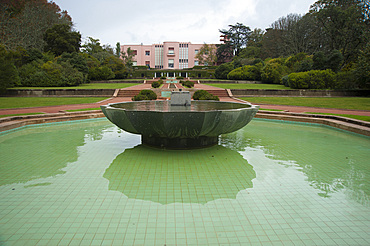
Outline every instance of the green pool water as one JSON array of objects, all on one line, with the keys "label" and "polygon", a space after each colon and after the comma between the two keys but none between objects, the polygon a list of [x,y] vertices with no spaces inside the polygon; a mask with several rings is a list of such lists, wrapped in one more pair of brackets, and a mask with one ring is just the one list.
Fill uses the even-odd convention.
[{"label": "green pool water", "polygon": [[140,144],[140,136],[127,133],[119,129],[104,119],[99,119],[28,127],[0,134],[0,245],[370,245],[370,162],[370,138],[360,136],[326,127],[254,119],[249,125],[234,133],[221,136],[219,145],[210,148],[184,151],[173,151],[150,148]]}]

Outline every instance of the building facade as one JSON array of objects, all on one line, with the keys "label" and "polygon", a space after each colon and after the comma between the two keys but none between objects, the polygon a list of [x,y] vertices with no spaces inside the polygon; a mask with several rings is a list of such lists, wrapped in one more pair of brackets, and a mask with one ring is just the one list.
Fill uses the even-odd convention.
[{"label": "building facade", "polygon": [[178,69],[191,68],[195,66],[199,65],[199,61],[195,57],[198,53],[203,44],[193,44],[189,42],[165,42],[162,44],[142,45],[121,45],[121,52],[125,52],[127,55],[127,49],[130,48],[133,53],[134,66],[146,66],[151,68],[160,69]]}]

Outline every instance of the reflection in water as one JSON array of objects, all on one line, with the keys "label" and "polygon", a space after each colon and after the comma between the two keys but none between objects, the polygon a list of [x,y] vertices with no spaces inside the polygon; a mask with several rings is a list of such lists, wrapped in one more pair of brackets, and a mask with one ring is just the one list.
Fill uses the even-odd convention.
[{"label": "reflection in water", "polygon": [[258,123],[252,121],[251,132],[247,129],[221,136],[221,143],[224,145],[234,149],[240,151],[246,148],[260,148],[264,150],[266,156],[271,159],[277,160],[281,160],[280,164],[285,165],[296,165],[297,169],[305,174],[310,185],[319,190],[318,195],[324,197],[331,197],[331,195],[341,190],[354,199],[363,204],[369,204],[370,196],[370,177],[369,169],[370,147],[368,138],[349,134],[344,134],[340,132],[323,127],[318,127],[299,125],[289,128],[286,124],[258,121]]},{"label": "reflection in water", "polygon": [[244,189],[253,187],[252,181],[256,176],[255,172],[252,167],[239,153],[223,146],[216,146],[204,149],[184,151],[170,151],[150,148],[142,145],[138,145],[132,149],[127,149],[117,157],[106,171],[103,177],[109,180],[109,190],[114,190],[122,193],[131,198],[154,201],[163,204],[168,204],[177,202],[182,203],[199,203],[204,204],[210,201],[223,198],[235,199],[238,192]]},{"label": "reflection in water", "polygon": [[45,126],[39,129],[38,127],[18,130],[10,134],[2,134],[0,144],[0,153],[1,159],[0,172],[2,176],[0,180],[0,185],[16,183],[24,183],[28,181],[57,175],[66,173],[62,170],[69,163],[77,161],[78,155],[78,147],[84,145],[86,138],[96,140],[101,138],[103,129],[110,127],[105,121],[97,121],[89,124],[83,123],[76,123],[64,125]]}]

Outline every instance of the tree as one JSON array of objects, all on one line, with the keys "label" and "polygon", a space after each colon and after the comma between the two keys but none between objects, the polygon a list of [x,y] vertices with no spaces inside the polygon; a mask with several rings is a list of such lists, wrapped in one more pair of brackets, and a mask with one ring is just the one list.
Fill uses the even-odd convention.
[{"label": "tree", "polygon": [[357,59],[359,52],[366,44],[369,40],[370,26],[370,20],[365,18],[364,13],[364,5],[359,4],[357,0],[319,0],[312,5],[310,9],[310,13],[316,20],[326,38],[322,48],[324,52],[330,52],[334,50],[338,50],[342,53],[344,61],[343,66]]},{"label": "tree", "polygon": [[285,17],[278,18],[278,20],[271,24],[270,28],[268,29],[264,38],[263,45],[264,51],[267,52],[264,57],[273,57],[288,56],[294,54],[298,54],[303,52],[308,53],[312,52],[313,46],[312,37],[309,32],[314,24],[312,20],[308,17],[303,17],[297,14],[290,14]]},{"label": "tree", "polygon": [[215,73],[215,77],[219,79],[227,79],[227,77],[228,73],[234,69],[233,63],[231,62],[227,63],[222,64],[216,68]]},{"label": "tree", "polygon": [[103,61],[102,65],[109,67],[113,72],[115,74],[115,78],[118,79],[122,79],[127,77],[127,74],[125,66],[123,60],[112,55],[113,56],[108,57]]},{"label": "tree", "polygon": [[72,31],[70,26],[67,24],[57,24],[52,27],[45,32],[44,36],[44,40],[46,43],[45,47],[45,51],[50,51],[58,56],[65,52],[67,53],[78,52],[81,45],[81,34],[78,32]]},{"label": "tree", "polygon": [[120,42],[117,42],[116,45],[116,52],[115,53],[116,57],[120,58],[121,54],[121,47]]},{"label": "tree", "polygon": [[19,79],[18,72],[12,60],[11,54],[5,49],[5,47],[0,45],[0,93],[5,91],[8,88],[13,87],[19,83]]},{"label": "tree", "polygon": [[237,56],[242,48],[247,46],[248,41],[251,34],[251,29],[241,23],[237,23],[234,25],[229,25],[229,29],[227,31],[226,29],[218,30],[226,37],[226,41],[224,45],[231,47],[233,51],[233,55]]},{"label": "tree", "polygon": [[215,45],[209,45],[205,43],[204,43],[202,47],[200,49],[198,53],[195,57],[197,59],[198,59],[200,65],[206,65],[204,66],[211,65],[215,65],[217,61],[216,50],[216,49]]},{"label": "tree", "polygon": [[133,70],[133,60],[134,54],[133,50],[130,49],[132,48],[128,48],[127,50],[127,54],[126,52],[122,52],[121,55],[123,60],[128,74],[132,74]]},{"label": "tree", "polygon": [[0,5],[0,43],[4,44],[6,48],[13,50],[20,46],[26,49],[35,48],[43,50],[44,46],[43,38],[45,31],[55,24],[67,24],[72,25],[72,21],[71,18],[66,11],[62,11],[56,3],[45,0],[29,0],[7,1],[3,0]]},{"label": "tree", "polygon": [[360,52],[357,64],[356,64],[354,72],[356,80],[356,83],[359,88],[369,89],[370,87],[370,44],[368,43],[364,50],[360,51]]},{"label": "tree", "polygon": [[82,46],[82,52],[86,53],[91,55],[96,53],[103,52],[104,50],[100,43],[100,41],[99,39],[95,39],[91,37],[88,37],[88,40]]}]

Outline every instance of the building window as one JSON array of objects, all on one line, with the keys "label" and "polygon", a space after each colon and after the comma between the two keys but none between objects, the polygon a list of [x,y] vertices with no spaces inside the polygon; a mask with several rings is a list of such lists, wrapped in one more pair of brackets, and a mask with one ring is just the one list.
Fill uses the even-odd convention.
[{"label": "building window", "polygon": [[174,68],[174,59],[169,59],[168,62],[168,67],[170,68]]},{"label": "building window", "polygon": [[168,54],[174,54],[174,48],[173,47],[169,47],[168,52]]},{"label": "building window", "polygon": [[195,54],[198,54],[199,52],[199,50],[195,50]]},{"label": "building window", "polygon": [[132,53],[135,57],[137,54],[137,50],[132,50]]},{"label": "building window", "polygon": [[195,60],[194,63],[195,66],[198,66],[199,65],[199,61],[197,60]]},{"label": "building window", "polygon": [[150,56],[150,51],[145,51],[145,55],[148,56]]},{"label": "building window", "polygon": [[133,61],[132,64],[133,66],[137,66],[137,61]]},{"label": "building window", "polygon": [[145,65],[149,68],[150,68],[150,61],[145,61]]}]

